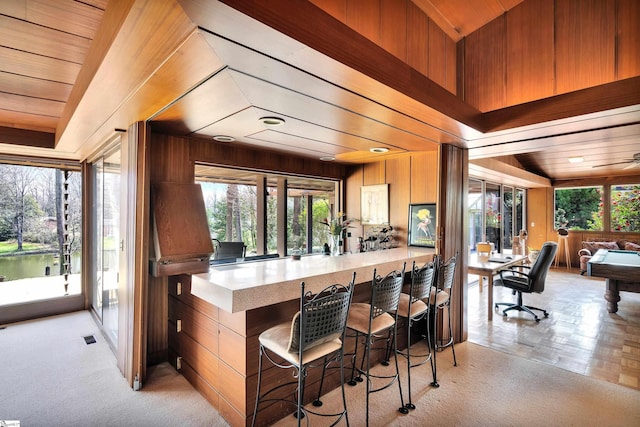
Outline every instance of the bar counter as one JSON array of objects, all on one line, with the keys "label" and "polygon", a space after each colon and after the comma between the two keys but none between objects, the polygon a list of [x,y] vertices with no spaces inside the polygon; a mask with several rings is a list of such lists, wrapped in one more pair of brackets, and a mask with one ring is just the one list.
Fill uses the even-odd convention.
[{"label": "bar counter", "polygon": [[[284,258],[242,263],[211,266],[209,273],[190,275],[170,276],[169,284],[169,360],[233,427],[250,425],[255,400],[258,360],[258,337],[261,332],[280,323],[290,321],[299,307],[300,283],[304,280],[307,290],[315,292],[335,283],[347,284],[356,271],[356,285],[353,301],[365,301],[369,298],[370,286],[374,268],[382,275],[399,268],[406,262],[408,271],[414,260],[420,264],[430,261],[436,252],[432,249],[413,247],[403,247],[394,249],[337,256],[319,255],[304,256],[299,260]],[[292,411],[291,407],[274,404],[260,414],[262,425],[270,424]],[[262,386],[267,387],[290,377],[290,372],[273,368]],[[319,379],[319,373],[310,373],[307,383],[308,396],[312,396]],[[340,383],[337,372],[326,378],[323,390],[327,392]],[[354,343],[345,343],[348,348]]]},{"label": "bar counter", "polygon": [[303,280],[308,291],[317,292],[329,285],[337,283],[346,285],[351,279],[352,273],[356,271],[356,282],[363,282],[371,279],[375,268],[381,273],[401,268],[405,261],[409,270],[412,260],[424,263],[434,254],[434,250],[415,247],[393,249],[337,256],[319,255],[304,256],[299,260],[283,258],[246,263],[226,264],[211,267],[209,273],[193,275],[191,293],[200,298],[232,313],[249,310],[294,299],[300,299],[300,284]]}]

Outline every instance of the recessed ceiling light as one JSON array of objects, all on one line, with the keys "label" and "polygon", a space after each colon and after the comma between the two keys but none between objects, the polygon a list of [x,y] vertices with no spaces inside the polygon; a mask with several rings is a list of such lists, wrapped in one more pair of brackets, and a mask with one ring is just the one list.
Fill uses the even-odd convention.
[{"label": "recessed ceiling light", "polygon": [[582,157],[569,157],[568,160],[571,163],[580,163],[584,161],[584,158]]},{"label": "recessed ceiling light", "polygon": [[322,161],[334,161],[335,159],[335,157],[333,156],[325,156],[318,158]]},{"label": "recessed ceiling light", "polygon": [[261,117],[260,120],[262,123],[268,126],[279,126],[286,122],[285,121],[285,120],[279,117]]},{"label": "recessed ceiling light", "polygon": [[385,153],[389,151],[389,149],[384,147],[373,147],[375,148],[370,148],[370,152],[375,153]]},{"label": "recessed ceiling light", "polygon": [[235,138],[231,136],[221,135],[217,135],[213,136],[213,138],[215,141],[222,142],[231,142],[235,141]]}]

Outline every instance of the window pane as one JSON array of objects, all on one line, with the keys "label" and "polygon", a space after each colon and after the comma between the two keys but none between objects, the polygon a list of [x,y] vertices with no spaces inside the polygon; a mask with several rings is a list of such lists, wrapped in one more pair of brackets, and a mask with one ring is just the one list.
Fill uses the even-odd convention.
[{"label": "window pane", "polygon": [[312,215],[313,219],[312,232],[312,253],[322,253],[324,244],[329,242],[329,228],[322,222],[329,218],[330,205],[329,196],[327,195],[315,195],[312,200],[313,200],[312,207],[313,211]]},{"label": "window pane", "polygon": [[[0,168],[0,255],[0,282],[0,305],[21,303],[80,294],[81,253],[82,237],[81,221],[82,217],[81,207],[82,185],[80,172],[65,172],[59,169],[29,166],[2,164]],[[65,277],[65,257],[70,262],[69,275]]]},{"label": "window pane", "polygon": [[501,250],[501,212],[500,189],[500,185],[496,184],[487,183],[485,190],[485,210],[486,232],[486,241],[494,244],[495,251],[500,252]]},{"label": "window pane", "polygon": [[306,216],[307,210],[307,198],[304,193],[296,189],[288,189],[287,206],[287,254],[292,254],[295,249],[299,253],[306,253],[307,241],[307,220]]},{"label": "window pane", "polygon": [[593,187],[567,188],[555,189],[555,209],[554,228],[564,227],[577,230],[584,230],[603,231],[603,203],[602,196],[603,190],[601,186],[595,186]]},{"label": "window pane", "polygon": [[482,218],[483,212],[482,199],[482,181],[473,179],[469,179],[468,202],[468,216],[470,233],[469,234],[469,247],[471,251],[475,251],[477,243],[482,242],[483,240],[483,231]]},{"label": "window pane", "polygon": [[513,188],[505,186],[503,188],[503,210],[504,214],[503,227],[503,249],[512,249],[513,227],[512,217],[513,207]]},{"label": "window pane", "polygon": [[640,185],[619,185],[611,186],[611,199],[610,203],[611,209],[611,231],[640,232]]}]

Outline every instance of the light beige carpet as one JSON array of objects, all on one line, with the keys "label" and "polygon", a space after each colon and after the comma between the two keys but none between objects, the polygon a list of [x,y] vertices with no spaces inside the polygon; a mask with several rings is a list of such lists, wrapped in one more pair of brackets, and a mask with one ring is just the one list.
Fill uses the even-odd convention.
[{"label": "light beige carpet", "polygon": [[[13,324],[0,331],[0,420],[20,420],[22,426],[155,426],[227,426],[215,411],[189,384],[183,377],[166,363],[149,369],[149,377],[141,391],[133,392],[117,370],[114,357],[88,312],[79,312],[35,321]],[[453,367],[450,348],[438,354],[439,389],[428,387],[431,379],[429,365],[413,369],[414,401],[419,408],[407,415],[398,414],[399,399],[396,387],[371,395],[370,426],[640,426],[640,392],[499,352],[470,343],[456,344],[459,367]],[[350,425],[364,426],[364,383],[354,387],[347,387]],[[336,405],[340,398],[339,390],[334,390],[324,399],[326,408]],[[283,426],[296,424],[294,417],[287,417],[277,424]],[[86,345],[82,336],[95,335],[96,344]],[[312,420],[312,426],[325,425],[324,420]]]},{"label": "light beige carpet", "polygon": [[[166,363],[149,369],[149,379],[140,391],[133,391],[117,369],[115,357],[87,310],[38,320],[11,324],[0,331],[0,420],[19,420],[21,427],[41,427],[76,426],[80,427],[125,426],[146,427],[175,426],[228,426],[217,412],[182,376]],[[83,336],[94,335],[97,342],[87,346]]]}]

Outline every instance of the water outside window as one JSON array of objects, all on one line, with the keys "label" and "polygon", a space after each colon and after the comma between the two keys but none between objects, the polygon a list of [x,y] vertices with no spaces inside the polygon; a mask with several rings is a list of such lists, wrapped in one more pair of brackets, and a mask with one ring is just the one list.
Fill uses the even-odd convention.
[{"label": "water outside window", "polygon": [[[82,237],[81,232],[81,179],[79,171],[65,174],[61,169],[29,166],[2,164],[0,171],[0,305],[22,303],[80,294],[81,254]],[[70,248],[69,272],[65,271],[64,249],[65,237]],[[63,225],[65,220],[65,200],[66,204],[66,238]]]}]

